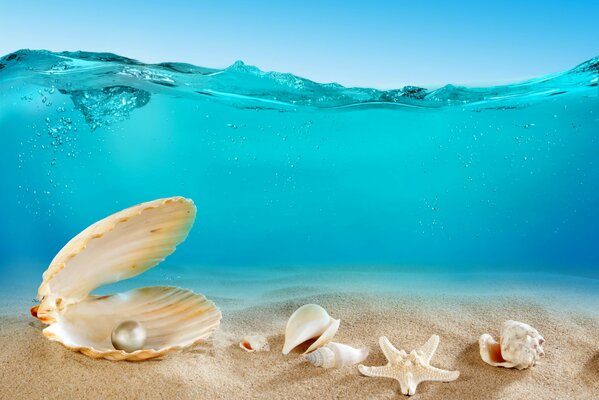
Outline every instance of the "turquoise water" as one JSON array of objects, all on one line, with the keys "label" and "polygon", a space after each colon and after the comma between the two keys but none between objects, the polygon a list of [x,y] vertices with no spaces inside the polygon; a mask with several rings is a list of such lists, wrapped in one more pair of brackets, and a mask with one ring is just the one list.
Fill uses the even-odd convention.
[{"label": "turquoise water", "polygon": [[128,206],[155,198],[180,195],[194,199],[199,213],[190,236],[164,264],[205,266],[215,270],[275,268],[303,270],[360,266],[396,271],[437,271],[446,274],[519,272],[599,278],[599,57],[565,72],[505,86],[470,88],[448,85],[435,90],[413,87],[385,91],[320,84],[288,74],[264,72],[240,62],[221,70],[174,63],[148,65],[109,53],[56,53],[24,50],[0,58],[0,172],[0,220],[0,276],[7,280],[19,269],[38,277],[64,243],[92,222]]}]

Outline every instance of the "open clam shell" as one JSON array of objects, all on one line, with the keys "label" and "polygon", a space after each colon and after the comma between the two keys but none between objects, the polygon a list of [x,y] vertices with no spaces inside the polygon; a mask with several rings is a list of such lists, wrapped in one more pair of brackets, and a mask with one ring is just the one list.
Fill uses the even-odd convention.
[{"label": "open clam shell", "polygon": [[[217,307],[203,296],[184,289],[172,287],[149,287],[109,296],[89,296],[92,290],[106,284],[135,276],[156,265],[175,250],[176,246],[185,239],[194,222],[196,211],[193,201],[180,197],[174,197],[141,204],[116,213],[92,225],[73,238],[56,256],[43,276],[43,281],[38,291],[39,306],[32,309],[32,314],[49,326],[44,331],[45,336],[74,350],[96,358],[137,361],[161,356],[171,351],[188,347],[205,339],[219,326],[221,314]],[[148,333],[144,348],[131,353],[114,349],[110,339],[112,329],[124,320],[133,320],[142,324]]]}]

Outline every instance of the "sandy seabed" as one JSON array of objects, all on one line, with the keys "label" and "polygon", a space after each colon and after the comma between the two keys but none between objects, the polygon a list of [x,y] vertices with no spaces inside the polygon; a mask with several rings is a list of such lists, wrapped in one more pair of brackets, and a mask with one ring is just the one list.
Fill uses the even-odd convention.
[{"label": "sandy seabed", "polygon": [[[599,399],[599,317],[594,313],[553,306],[555,299],[540,297],[536,300],[515,298],[511,296],[487,296],[457,295],[419,296],[412,294],[317,293],[305,294],[310,291],[296,288],[273,290],[260,303],[250,304],[224,298],[214,299],[224,311],[221,329],[206,343],[183,352],[146,362],[115,362],[93,359],[68,350],[58,343],[48,341],[42,334],[43,325],[21,310],[13,315],[5,313],[0,318],[0,399],[290,399],[403,399],[396,380],[361,376],[356,367],[324,370],[306,363],[298,350],[285,357],[281,354],[284,326],[289,315],[298,307],[307,303],[318,303],[327,309],[333,317],[342,319],[335,341],[357,346],[368,346],[371,351],[364,365],[382,365],[386,361],[377,343],[381,335],[387,336],[393,344],[408,351],[425,343],[431,334],[439,334],[441,342],[431,364],[444,369],[460,370],[459,380],[448,383],[424,382],[417,388],[416,399]],[[520,320],[536,327],[546,340],[545,348],[546,356],[532,369],[521,371],[492,367],[481,362],[477,340],[481,333],[490,333],[496,337],[502,321],[508,319]],[[247,353],[238,347],[239,338],[251,333],[264,334],[271,345],[271,352]]]}]

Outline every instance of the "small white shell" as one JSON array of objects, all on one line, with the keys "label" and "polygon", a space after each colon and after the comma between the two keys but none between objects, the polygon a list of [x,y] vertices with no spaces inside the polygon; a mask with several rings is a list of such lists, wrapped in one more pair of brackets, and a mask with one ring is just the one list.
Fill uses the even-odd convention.
[{"label": "small white shell", "polygon": [[319,348],[310,354],[305,355],[306,360],[315,366],[325,368],[340,368],[357,364],[361,362],[367,358],[369,351],[367,348],[363,348],[357,349],[345,344],[332,342],[323,347]]},{"label": "small white shell", "polygon": [[315,304],[308,304],[299,308],[292,314],[287,323],[285,334],[285,341],[282,352],[285,356],[294,348],[310,339],[318,338],[307,350],[305,354],[325,345],[333,338],[340,324],[340,320],[336,320],[331,317],[324,308]]},{"label": "small white shell", "polygon": [[509,320],[503,323],[499,344],[490,334],[484,334],[480,337],[479,342],[480,352],[482,360],[488,364],[494,366],[509,368],[515,368],[521,370],[534,366],[541,356],[544,356],[543,344],[545,340],[538,332],[538,331],[529,325],[518,321]]},{"label": "small white shell", "polygon": [[248,352],[265,351],[269,351],[270,347],[265,337],[260,335],[248,335],[243,338],[239,345],[241,348]]}]

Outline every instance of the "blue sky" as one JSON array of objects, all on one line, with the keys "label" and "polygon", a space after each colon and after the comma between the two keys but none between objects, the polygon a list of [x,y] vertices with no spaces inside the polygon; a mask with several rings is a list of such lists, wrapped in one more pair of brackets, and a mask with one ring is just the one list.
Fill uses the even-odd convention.
[{"label": "blue sky", "polygon": [[597,29],[599,1],[442,1],[311,1],[294,2],[276,1],[115,1],[89,2],[56,0],[49,2],[0,0],[3,19],[0,28],[0,53],[5,54],[21,48],[67,50],[109,51],[147,62],[180,61],[208,67],[224,67],[239,59],[267,70],[289,72],[321,82],[335,81],[349,86],[399,87],[405,84],[432,86],[448,83],[484,84],[513,81],[564,70],[599,54],[599,36]]}]

